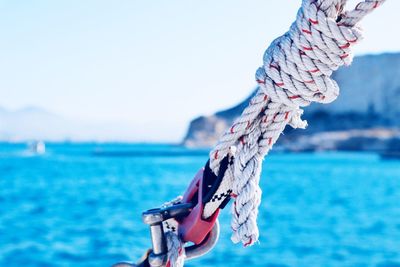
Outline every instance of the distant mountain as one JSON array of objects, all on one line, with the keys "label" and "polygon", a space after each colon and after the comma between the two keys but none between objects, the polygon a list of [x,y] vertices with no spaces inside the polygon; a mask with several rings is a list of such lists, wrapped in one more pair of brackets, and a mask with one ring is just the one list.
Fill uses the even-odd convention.
[{"label": "distant mountain", "polygon": [[38,107],[28,107],[14,111],[10,111],[0,107],[0,141],[20,141],[35,140],[58,141],[131,141],[137,134],[134,128],[130,125],[119,123],[93,123],[66,118],[50,112]]},{"label": "distant mountain", "polygon": [[67,132],[66,127],[69,123],[65,119],[39,108],[33,107],[27,107],[22,109],[14,111],[8,111],[3,108],[0,111],[0,140],[11,140],[34,139],[48,139],[50,140],[66,138]]},{"label": "distant mountain", "polygon": [[[303,119],[310,121],[307,130],[294,130],[287,128],[285,134],[278,142],[281,146],[296,150],[309,149],[319,149],[319,143],[312,143],[310,138],[319,135],[321,139],[314,140],[331,140],[331,149],[340,148],[340,142],[346,142],[352,138],[357,139],[358,144],[364,137],[381,139],[396,138],[400,135],[398,131],[400,127],[400,52],[391,54],[371,55],[356,57],[351,66],[342,68],[335,72],[333,76],[340,86],[341,92],[337,100],[330,104],[325,105],[315,103],[305,109]],[[234,119],[239,116],[243,109],[248,103],[251,95],[242,102],[229,109],[218,112],[211,116],[202,116],[192,120],[182,144],[189,146],[204,146],[208,147],[214,145],[220,135],[230,126]],[[348,138],[343,137],[344,131],[352,131]],[[335,133],[340,133],[341,138],[335,137]],[[376,128],[382,129],[377,131],[370,131]],[[332,133],[328,135],[320,135],[327,132]]]}]

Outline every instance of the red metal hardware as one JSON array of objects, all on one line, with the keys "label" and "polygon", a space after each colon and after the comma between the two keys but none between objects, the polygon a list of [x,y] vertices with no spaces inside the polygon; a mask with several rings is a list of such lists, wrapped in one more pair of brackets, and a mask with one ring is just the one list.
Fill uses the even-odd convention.
[{"label": "red metal hardware", "polygon": [[203,180],[204,168],[202,168],[196,175],[190,184],[183,197],[182,203],[189,203],[195,201],[194,197],[198,197],[194,207],[189,214],[189,215],[182,219],[179,224],[179,234],[183,241],[188,242],[192,242],[196,244],[199,244],[205,239],[212,229],[216,221],[219,214],[219,209],[210,217],[206,219],[202,219],[203,208],[204,210],[203,197]]}]

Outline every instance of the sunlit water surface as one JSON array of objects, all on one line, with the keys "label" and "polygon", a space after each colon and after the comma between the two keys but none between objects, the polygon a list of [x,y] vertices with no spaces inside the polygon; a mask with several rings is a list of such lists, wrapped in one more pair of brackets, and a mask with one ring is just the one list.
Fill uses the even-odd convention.
[{"label": "sunlit water surface", "polygon": [[[141,221],[141,212],[169,200],[182,193],[194,174],[207,161],[207,151],[188,150],[179,147],[164,145],[100,144],[47,144],[47,154],[39,156],[27,152],[25,144],[0,144],[0,266],[108,266],[119,260],[135,260],[151,245],[147,227]],[[383,161],[378,155],[357,153],[320,153],[316,154],[275,154],[268,156],[264,163],[262,179],[263,198],[258,221],[260,229],[260,243],[248,248],[233,244],[230,240],[230,221],[229,208],[224,209],[220,217],[222,232],[219,242],[212,252],[200,259],[187,262],[187,266],[259,266],[279,267],[290,266],[368,266],[391,267],[400,266],[400,160]]]}]

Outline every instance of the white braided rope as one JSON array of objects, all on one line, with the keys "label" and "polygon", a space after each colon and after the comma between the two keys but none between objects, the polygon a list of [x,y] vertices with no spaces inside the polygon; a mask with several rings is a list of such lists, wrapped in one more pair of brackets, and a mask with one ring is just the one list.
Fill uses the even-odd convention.
[{"label": "white braided rope", "polygon": [[[163,222],[163,227],[167,244],[167,251],[168,249],[167,256],[168,260],[167,263],[167,267],[183,267],[185,258],[186,258],[185,251],[184,243],[180,239],[178,235],[178,229],[179,225],[177,221],[173,218],[170,219]],[[182,199],[182,196],[179,196],[174,199],[170,201],[163,204],[161,208],[169,207],[173,205],[181,203]]]},{"label": "white braided rope", "polygon": [[[342,65],[349,65],[353,58],[351,46],[362,39],[361,29],[356,25],[362,18],[384,2],[385,0],[375,1],[367,0],[357,5],[356,9],[349,11],[343,11],[346,0],[303,0],[296,19],[287,33],[273,41],[264,54],[263,66],[257,70],[256,77],[259,87],[256,94],[251,100],[248,106],[234,123],[232,127],[221,137],[217,145],[210,153],[211,168],[217,175],[221,160],[226,156],[232,146],[237,148],[233,165],[229,167],[222,182],[215,195],[220,195],[231,190],[236,197],[232,207],[232,221],[231,225],[233,230],[232,241],[241,242],[245,245],[250,245],[257,241],[259,234],[256,221],[261,197],[261,190],[259,183],[262,160],[275,143],[287,124],[295,128],[305,128],[307,124],[299,118],[303,111],[299,108],[307,106],[313,102],[329,103],[335,100],[339,94],[338,84],[329,76]],[[203,216],[209,218],[221,204],[223,200],[206,203]]]},{"label": "white braided rope", "polygon": [[183,267],[186,255],[185,254],[184,245],[181,241],[176,233],[172,231],[168,231],[165,235],[166,237],[168,252],[168,258],[167,267]]}]

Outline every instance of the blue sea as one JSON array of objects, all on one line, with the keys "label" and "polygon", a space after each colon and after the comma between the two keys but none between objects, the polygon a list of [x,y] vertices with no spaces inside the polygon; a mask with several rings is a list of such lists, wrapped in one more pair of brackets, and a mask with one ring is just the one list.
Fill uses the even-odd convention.
[{"label": "blue sea", "polygon": [[[149,229],[141,222],[141,212],[159,205],[181,194],[197,171],[207,160],[207,150],[192,150],[173,145],[72,143],[48,144],[45,155],[36,155],[29,152],[24,144],[12,144],[2,143],[0,147],[0,266],[75,266],[109,266],[117,261],[138,259],[150,245]],[[259,213],[260,243],[246,249],[230,242],[230,219],[229,208],[223,209],[220,219],[222,231],[219,242],[213,251],[200,259],[187,262],[186,266],[265,266],[274,267],[297,266],[359,266],[400,267],[400,161],[380,159],[379,155],[363,153],[342,153],[333,152],[304,154],[282,153],[273,153],[265,159],[261,183],[263,198]]]}]

